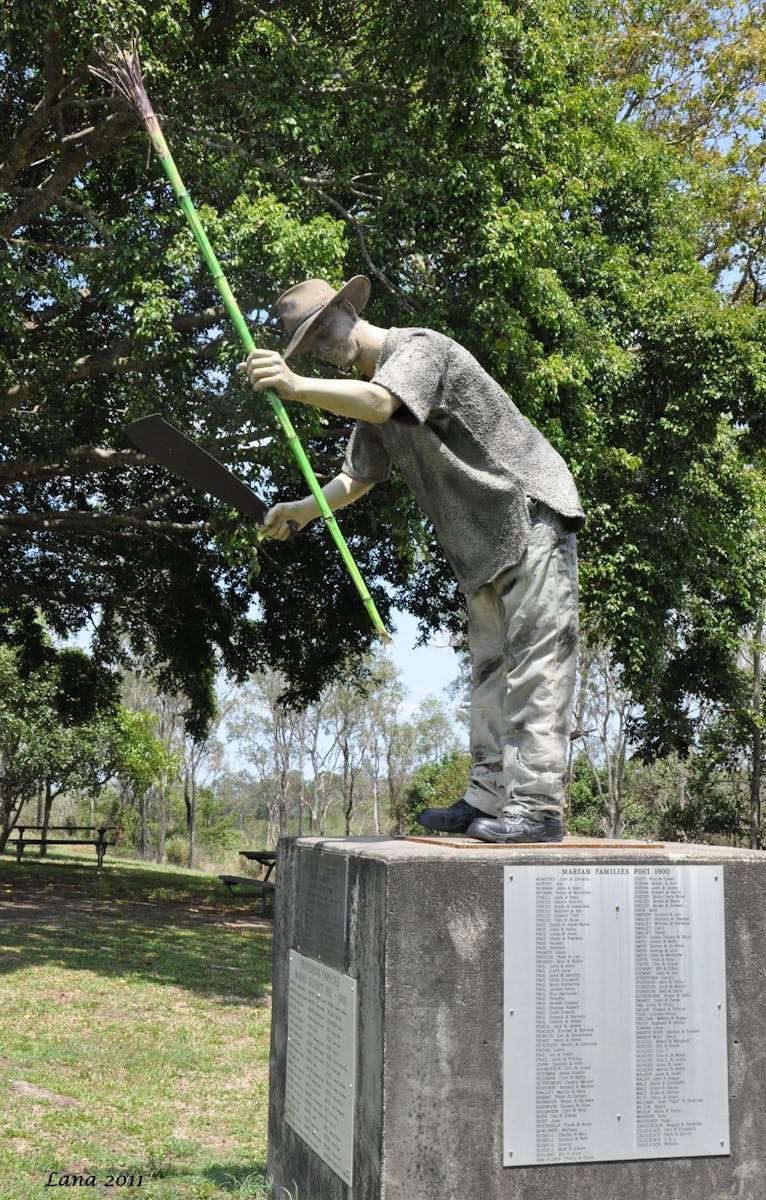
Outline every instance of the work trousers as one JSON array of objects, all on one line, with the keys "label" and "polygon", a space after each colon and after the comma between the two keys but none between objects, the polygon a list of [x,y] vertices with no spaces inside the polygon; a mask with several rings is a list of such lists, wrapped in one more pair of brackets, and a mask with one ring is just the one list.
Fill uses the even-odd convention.
[{"label": "work trousers", "polygon": [[578,632],[578,593],[576,536],[566,530],[560,517],[540,502],[530,501],[531,533],[521,561],[467,597],[468,639],[472,662],[471,737],[472,766],[466,800],[480,811],[495,817],[501,812],[561,816],[574,695]]}]

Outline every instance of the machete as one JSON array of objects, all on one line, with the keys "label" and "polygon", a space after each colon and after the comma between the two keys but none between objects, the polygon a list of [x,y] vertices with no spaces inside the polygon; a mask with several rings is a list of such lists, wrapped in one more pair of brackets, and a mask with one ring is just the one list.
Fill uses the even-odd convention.
[{"label": "machete", "polygon": [[200,491],[223,501],[236,510],[262,524],[269,507],[255,492],[213,456],[158,414],[153,414],[137,420],[128,426],[127,432],[133,442],[145,453]]}]

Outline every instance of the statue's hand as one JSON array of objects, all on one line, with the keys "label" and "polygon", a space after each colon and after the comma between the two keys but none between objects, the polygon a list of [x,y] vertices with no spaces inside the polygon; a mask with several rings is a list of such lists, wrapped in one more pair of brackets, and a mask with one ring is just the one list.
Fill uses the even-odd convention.
[{"label": "statue's hand", "polygon": [[258,392],[272,387],[284,399],[290,399],[296,390],[299,378],[288,366],[280,354],[269,349],[256,349],[249,354],[245,362],[239,364],[239,369],[245,372],[254,390]]},{"label": "statue's hand", "polygon": [[277,540],[288,540],[303,528],[311,518],[306,512],[305,501],[295,501],[278,503],[268,510],[260,527],[263,536],[273,538]]}]

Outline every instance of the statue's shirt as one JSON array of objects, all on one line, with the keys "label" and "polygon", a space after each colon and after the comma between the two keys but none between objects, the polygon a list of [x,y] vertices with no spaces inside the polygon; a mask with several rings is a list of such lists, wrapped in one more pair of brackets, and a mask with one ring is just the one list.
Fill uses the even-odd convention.
[{"label": "statue's shirt", "polygon": [[373,381],[388,389],[403,404],[390,419],[381,424],[358,421],[347,448],[343,471],[359,481],[377,483],[388,479],[394,462],[430,521],[463,592],[472,592],[521,559],[530,528],[527,497],[541,501],[565,518],[572,530],[583,526],[584,516],[572,476],[562,458],[466,349],[448,337],[429,329],[390,329],[384,340]]}]

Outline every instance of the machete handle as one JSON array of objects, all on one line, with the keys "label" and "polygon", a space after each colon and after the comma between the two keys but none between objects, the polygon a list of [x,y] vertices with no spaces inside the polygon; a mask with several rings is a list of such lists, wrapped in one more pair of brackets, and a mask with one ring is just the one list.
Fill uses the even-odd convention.
[{"label": "machete handle", "polygon": [[[289,533],[287,538],[282,540],[289,541],[295,538],[300,531],[299,527],[297,522],[291,520],[287,522]],[[260,529],[257,532],[258,541],[261,542],[269,536]]]}]

